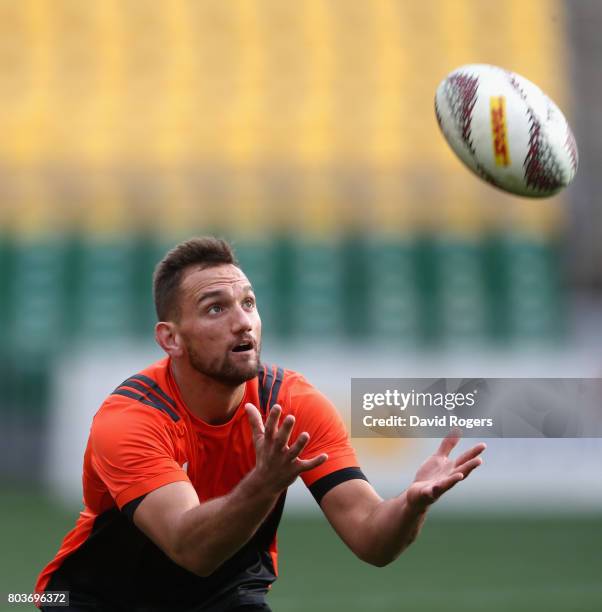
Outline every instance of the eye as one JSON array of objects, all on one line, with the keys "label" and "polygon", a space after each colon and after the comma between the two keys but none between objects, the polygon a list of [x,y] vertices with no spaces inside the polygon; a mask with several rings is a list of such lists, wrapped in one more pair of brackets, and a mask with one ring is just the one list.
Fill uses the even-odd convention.
[{"label": "eye", "polygon": [[247,308],[249,309],[253,309],[255,306],[255,299],[250,297],[248,297],[243,301],[243,305]]},{"label": "eye", "polygon": [[214,305],[209,306],[207,310],[208,314],[218,314],[223,311],[223,307],[221,305],[217,304],[212,304]]}]

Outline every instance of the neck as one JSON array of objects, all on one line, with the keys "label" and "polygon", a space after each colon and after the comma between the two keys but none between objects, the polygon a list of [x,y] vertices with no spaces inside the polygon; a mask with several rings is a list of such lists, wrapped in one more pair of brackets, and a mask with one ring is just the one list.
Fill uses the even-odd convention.
[{"label": "neck", "polygon": [[171,371],[179,390],[181,396],[186,406],[193,414],[209,424],[214,425],[224,424],[231,419],[244,396],[246,382],[234,387],[220,382],[199,372],[187,364],[171,359]]}]

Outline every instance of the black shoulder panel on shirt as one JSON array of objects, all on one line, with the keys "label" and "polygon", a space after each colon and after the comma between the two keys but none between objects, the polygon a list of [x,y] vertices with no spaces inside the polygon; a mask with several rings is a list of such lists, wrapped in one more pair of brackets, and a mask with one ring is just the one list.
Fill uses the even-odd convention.
[{"label": "black shoulder panel on shirt", "polygon": [[284,371],[281,367],[278,367],[272,388],[269,405],[270,410],[272,406],[278,402],[278,397],[281,385],[283,381]]},{"label": "black shoulder panel on shirt", "polygon": [[339,484],[349,480],[357,479],[368,480],[359,467],[347,467],[331,473],[319,479],[311,485],[309,486],[309,490],[319,505],[320,504],[324,495]]},{"label": "black shoulder panel on shirt", "polygon": [[258,377],[259,383],[259,392],[260,410],[263,414],[267,414],[278,401],[278,396],[284,375],[284,369],[278,366],[274,377],[274,366],[265,364],[261,364]]},{"label": "black shoulder panel on shirt", "polygon": [[269,391],[271,387],[273,375],[273,371],[271,366],[263,364],[262,363],[259,375],[259,396],[260,410],[263,414],[267,414],[267,406]]},{"label": "black shoulder panel on shirt", "polygon": [[[153,407],[165,413],[175,422],[180,421],[180,416],[171,408],[176,406],[175,401],[165,393],[157,383],[148,377],[138,374],[127,379],[113,391],[112,395],[119,395],[131,398],[137,400],[143,404]],[[140,392],[138,394],[134,389]]]}]

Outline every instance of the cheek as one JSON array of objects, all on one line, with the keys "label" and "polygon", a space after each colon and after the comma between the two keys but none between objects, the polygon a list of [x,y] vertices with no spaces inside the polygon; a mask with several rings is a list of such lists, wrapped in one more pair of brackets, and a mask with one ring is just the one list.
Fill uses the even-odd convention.
[{"label": "cheek", "polygon": [[204,321],[196,323],[194,330],[194,335],[197,343],[202,343],[208,346],[214,346],[221,349],[229,340],[231,328],[231,321],[226,317],[221,317],[217,320],[211,321]]},{"label": "cheek", "polygon": [[209,345],[218,341],[221,335],[223,338],[223,333],[218,325],[196,320],[182,329],[182,332],[187,341],[197,345],[200,344]]},{"label": "cheek", "polygon": [[259,330],[261,330],[262,324],[261,318],[258,312],[259,311],[255,311],[255,315],[254,326]]},{"label": "cheek", "polygon": [[220,342],[220,339],[223,343],[224,334],[221,326],[213,324],[213,325],[202,324],[198,323],[194,328],[193,334],[196,341],[207,344],[212,344]]}]

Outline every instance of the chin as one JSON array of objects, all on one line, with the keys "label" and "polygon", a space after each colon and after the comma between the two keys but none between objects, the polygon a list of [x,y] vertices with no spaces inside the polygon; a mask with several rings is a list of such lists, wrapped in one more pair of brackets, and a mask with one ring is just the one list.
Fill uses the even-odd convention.
[{"label": "chin", "polygon": [[250,359],[245,363],[238,363],[227,358],[220,364],[208,364],[203,362],[195,351],[189,348],[188,351],[190,364],[193,369],[205,376],[228,386],[236,387],[254,378],[258,375],[260,361],[258,352],[254,356],[254,358]]},{"label": "chin", "polygon": [[259,361],[258,359],[244,367],[229,368],[216,377],[226,384],[237,386],[246,382],[254,378],[258,375],[259,365]]},{"label": "chin", "polygon": [[258,375],[259,365],[258,360],[253,364],[249,364],[248,368],[241,369],[239,373],[242,380],[245,382],[254,378]]}]

